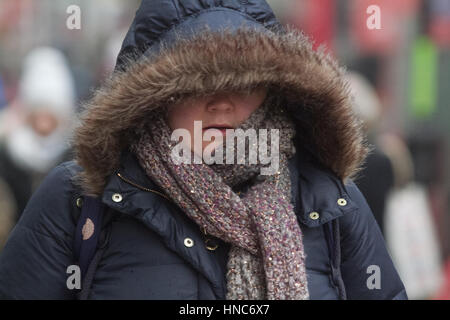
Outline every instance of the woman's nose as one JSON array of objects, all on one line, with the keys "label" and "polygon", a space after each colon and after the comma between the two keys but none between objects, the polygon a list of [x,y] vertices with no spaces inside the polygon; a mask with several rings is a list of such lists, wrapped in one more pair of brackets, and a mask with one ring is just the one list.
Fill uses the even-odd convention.
[{"label": "woman's nose", "polygon": [[234,109],[234,105],[232,100],[231,100],[229,96],[225,95],[216,95],[209,100],[207,104],[207,111],[210,112],[230,112]]}]

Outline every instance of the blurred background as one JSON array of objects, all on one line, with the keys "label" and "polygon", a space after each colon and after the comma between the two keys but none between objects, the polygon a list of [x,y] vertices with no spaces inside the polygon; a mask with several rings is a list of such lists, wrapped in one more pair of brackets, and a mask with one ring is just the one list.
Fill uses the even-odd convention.
[{"label": "blurred background", "polygon": [[[367,136],[374,149],[356,182],[364,194],[385,237],[388,249],[411,299],[450,299],[450,0],[269,0],[270,4],[281,21],[304,31],[314,42],[316,48],[322,45],[346,67],[353,94],[355,111],[364,122]],[[0,0],[0,250],[34,190],[51,168],[72,157],[69,140],[80,106],[112,71],[121,43],[139,5],[140,0]]]}]

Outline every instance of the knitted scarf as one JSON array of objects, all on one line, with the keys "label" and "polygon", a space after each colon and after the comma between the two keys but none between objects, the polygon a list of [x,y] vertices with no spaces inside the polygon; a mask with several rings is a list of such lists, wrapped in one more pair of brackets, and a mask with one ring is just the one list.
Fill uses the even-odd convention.
[{"label": "knitted scarf", "polygon": [[[136,154],[140,164],[151,179],[157,183],[178,206],[206,232],[231,244],[227,266],[227,290],[226,299],[256,300],[263,299],[292,299],[296,300],[309,299],[305,266],[305,258],[301,231],[291,201],[291,185],[287,161],[295,152],[292,139],[296,129],[281,105],[276,105],[279,99],[269,96],[261,106],[250,115],[238,128],[245,130],[254,128],[259,136],[259,129],[268,129],[267,147],[270,151],[270,129],[279,129],[279,171],[274,175],[260,175],[261,163],[250,164],[248,160],[248,142],[246,146],[245,164],[204,164],[175,164],[171,159],[171,147],[175,143],[170,140],[171,132],[166,119],[167,111],[156,111],[154,118],[136,131],[139,137],[130,149]],[[238,185],[248,185],[247,191],[238,195],[234,190]],[[222,147],[227,147],[225,142]]]}]

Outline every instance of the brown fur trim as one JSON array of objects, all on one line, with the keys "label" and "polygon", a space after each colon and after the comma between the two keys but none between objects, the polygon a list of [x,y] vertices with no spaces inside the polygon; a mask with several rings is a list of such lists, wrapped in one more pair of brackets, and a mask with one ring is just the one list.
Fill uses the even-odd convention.
[{"label": "brown fur trim", "polygon": [[353,114],[349,89],[343,78],[343,71],[332,58],[320,50],[314,51],[309,40],[300,32],[289,27],[286,32],[277,31],[271,34],[265,34],[248,29],[240,29],[234,34],[227,32],[218,33],[208,32],[200,33],[190,39],[179,39],[174,46],[164,47],[162,53],[129,64],[124,71],[112,75],[86,105],[73,140],[77,163],[84,168],[80,182],[86,194],[101,195],[107,178],[118,166],[120,153],[133,139],[133,129],[148,119],[153,109],[166,105],[172,97],[176,100],[189,95],[209,94],[226,90],[239,90],[263,84],[276,87],[287,101],[291,109],[296,108],[298,135],[304,145],[310,145],[318,160],[333,171],[342,180],[354,177],[359,170],[369,150],[363,136],[361,124]]}]

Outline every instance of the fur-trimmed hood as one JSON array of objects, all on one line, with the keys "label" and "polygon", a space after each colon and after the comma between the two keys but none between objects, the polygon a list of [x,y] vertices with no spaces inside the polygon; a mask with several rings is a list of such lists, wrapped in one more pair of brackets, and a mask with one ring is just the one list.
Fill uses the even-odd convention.
[{"label": "fur-trimmed hood", "polygon": [[299,152],[309,152],[323,165],[329,168],[342,180],[353,178],[361,168],[369,149],[364,137],[361,124],[352,111],[350,91],[343,76],[344,72],[333,59],[322,51],[314,51],[310,42],[300,31],[289,28],[271,28],[270,32],[262,32],[256,28],[240,27],[233,31],[224,30],[220,32],[208,31],[197,33],[187,38],[180,38],[170,46],[161,47],[159,52],[143,56],[138,60],[121,58],[121,69],[114,73],[96,92],[91,100],[86,103],[73,141],[76,160],[84,169],[79,178],[85,194],[98,195],[102,193],[108,176],[118,168],[121,151],[127,147],[135,137],[133,133],[135,128],[143,124],[155,108],[163,107],[187,96],[209,94],[226,90],[238,90],[264,84],[282,96],[297,125],[296,141]]}]

